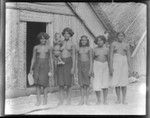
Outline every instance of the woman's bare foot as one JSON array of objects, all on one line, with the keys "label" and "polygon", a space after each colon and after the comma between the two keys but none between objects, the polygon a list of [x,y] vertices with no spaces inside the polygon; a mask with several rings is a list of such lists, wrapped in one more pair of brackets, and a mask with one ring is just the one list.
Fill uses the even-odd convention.
[{"label": "woman's bare foot", "polygon": [[108,102],[106,101],[103,102],[104,105],[108,105]]},{"label": "woman's bare foot", "polygon": [[43,102],[43,105],[46,105],[47,103],[47,101],[45,99]]},{"label": "woman's bare foot", "polygon": [[78,105],[83,105],[85,103],[83,102],[85,101],[81,100]]},{"label": "woman's bare foot", "polygon": [[122,104],[127,105],[128,103],[124,100],[123,99]]},{"label": "woman's bare foot", "polygon": [[101,103],[101,101],[97,101],[95,105],[100,105]]},{"label": "woman's bare foot", "polygon": [[71,101],[67,101],[66,105],[71,105]]},{"label": "woman's bare foot", "polygon": [[87,101],[84,103],[87,105],[92,105]]},{"label": "woman's bare foot", "polygon": [[64,103],[61,101],[59,101],[57,105],[58,106],[62,105]]},{"label": "woman's bare foot", "polygon": [[114,103],[119,104],[122,102],[119,100],[118,100]]},{"label": "woman's bare foot", "polygon": [[37,101],[35,105],[35,106],[39,106],[41,103],[41,101]]}]

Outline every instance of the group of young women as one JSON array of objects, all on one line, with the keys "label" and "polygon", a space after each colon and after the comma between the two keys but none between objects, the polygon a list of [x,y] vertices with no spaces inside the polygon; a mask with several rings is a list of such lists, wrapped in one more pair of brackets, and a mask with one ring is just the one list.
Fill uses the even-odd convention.
[{"label": "group of young women", "polygon": [[[92,83],[92,87],[96,94],[97,100],[96,105],[101,104],[101,90],[103,93],[103,103],[105,104],[109,103],[107,101],[108,89],[110,85],[115,87],[116,91],[117,99],[116,103],[121,103],[126,104],[126,93],[128,81],[128,76],[130,65],[130,56],[129,45],[124,42],[125,38],[125,34],[123,32],[119,32],[115,41],[113,41],[110,45],[106,44],[107,41],[105,36],[101,35],[96,38],[94,42],[97,46],[93,49],[91,48],[88,37],[86,35],[82,35],[77,46],[74,45],[71,39],[74,34],[71,28],[67,27],[62,31],[62,35],[64,38],[64,40],[61,39],[61,34],[57,33],[55,35],[54,43],[53,47],[49,47],[46,42],[49,37],[48,33],[41,32],[36,38],[40,40],[40,44],[34,47],[33,52],[33,56],[31,64],[30,73],[32,73],[34,78],[34,83],[37,89],[37,101],[36,105],[41,105],[41,99],[40,92],[43,87],[44,91],[44,95],[43,104],[47,104],[47,93],[49,85],[49,77],[50,75],[54,77],[55,81],[59,87],[59,101],[58,105],[64,104],[64,90],[66,93],[67,97],[67,105],[71,104],[71,88],[74,78],[78,78],[78,84],[80,85],[81,99],[79,102],[79,105],[83,105],[84,103],[88,105],[89,87]],[[122,100],[120,95],[122,90]]]}]

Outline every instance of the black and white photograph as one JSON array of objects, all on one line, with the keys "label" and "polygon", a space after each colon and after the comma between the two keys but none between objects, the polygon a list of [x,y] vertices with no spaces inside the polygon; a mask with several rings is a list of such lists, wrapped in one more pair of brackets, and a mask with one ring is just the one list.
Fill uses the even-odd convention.
[{"label": "black and white photograph", "polygon": [[5,115],[87,115],[146,115],[146,91],[147,85],[146,81],[147,49],[147,5],[141,2],[6,2],[5,5],[5,110],[4,108]]}]

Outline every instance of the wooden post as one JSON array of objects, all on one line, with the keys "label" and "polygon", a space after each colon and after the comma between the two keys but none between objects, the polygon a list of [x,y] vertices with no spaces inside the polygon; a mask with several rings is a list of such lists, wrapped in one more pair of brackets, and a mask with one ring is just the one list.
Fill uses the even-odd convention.
[{"label": "wooden post", "polygon": [[5,24],[4,26],[5,22],[5,4],[4,0],[1,0],[0,3],[1,3],[0,6],[1,6],[0,15],[1,16],[0,19],[0,27],[1,31],[0,34],[1,38],[0,43],[0,116],[3,116],[4,115],[4,111],[5,107],[4,108],[5,102],[5,77],[4,72],[5,74],[4,70],[5,72],[5,52],[4,54],[5,50],[5,39],[4,41],[5,37]]},{"label": "wooden post", "polygon": [[139,47],[143,40],[146,34],[146,31],[145,31],[139,41],[133,53],[132,53],[131,57],[135,57],[134,56],[139,48]]}]

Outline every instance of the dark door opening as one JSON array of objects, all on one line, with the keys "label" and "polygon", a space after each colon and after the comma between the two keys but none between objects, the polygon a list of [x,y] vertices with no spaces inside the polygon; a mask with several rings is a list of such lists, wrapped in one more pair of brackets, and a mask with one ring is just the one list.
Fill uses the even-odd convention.
[{"label": "dark door opening", "polygon": [[[26,68],[27,76],[30,70],[31,61],[33,53],[33,47],[38,44],[39,44],[39,40],[36,38],[38,34],[38,33],[42,32],[46,32],[46,23],[34,22],[27,22],[27,36],[26,51]],[[27,80],[27,87],[29,87],[28,78]]]}]

